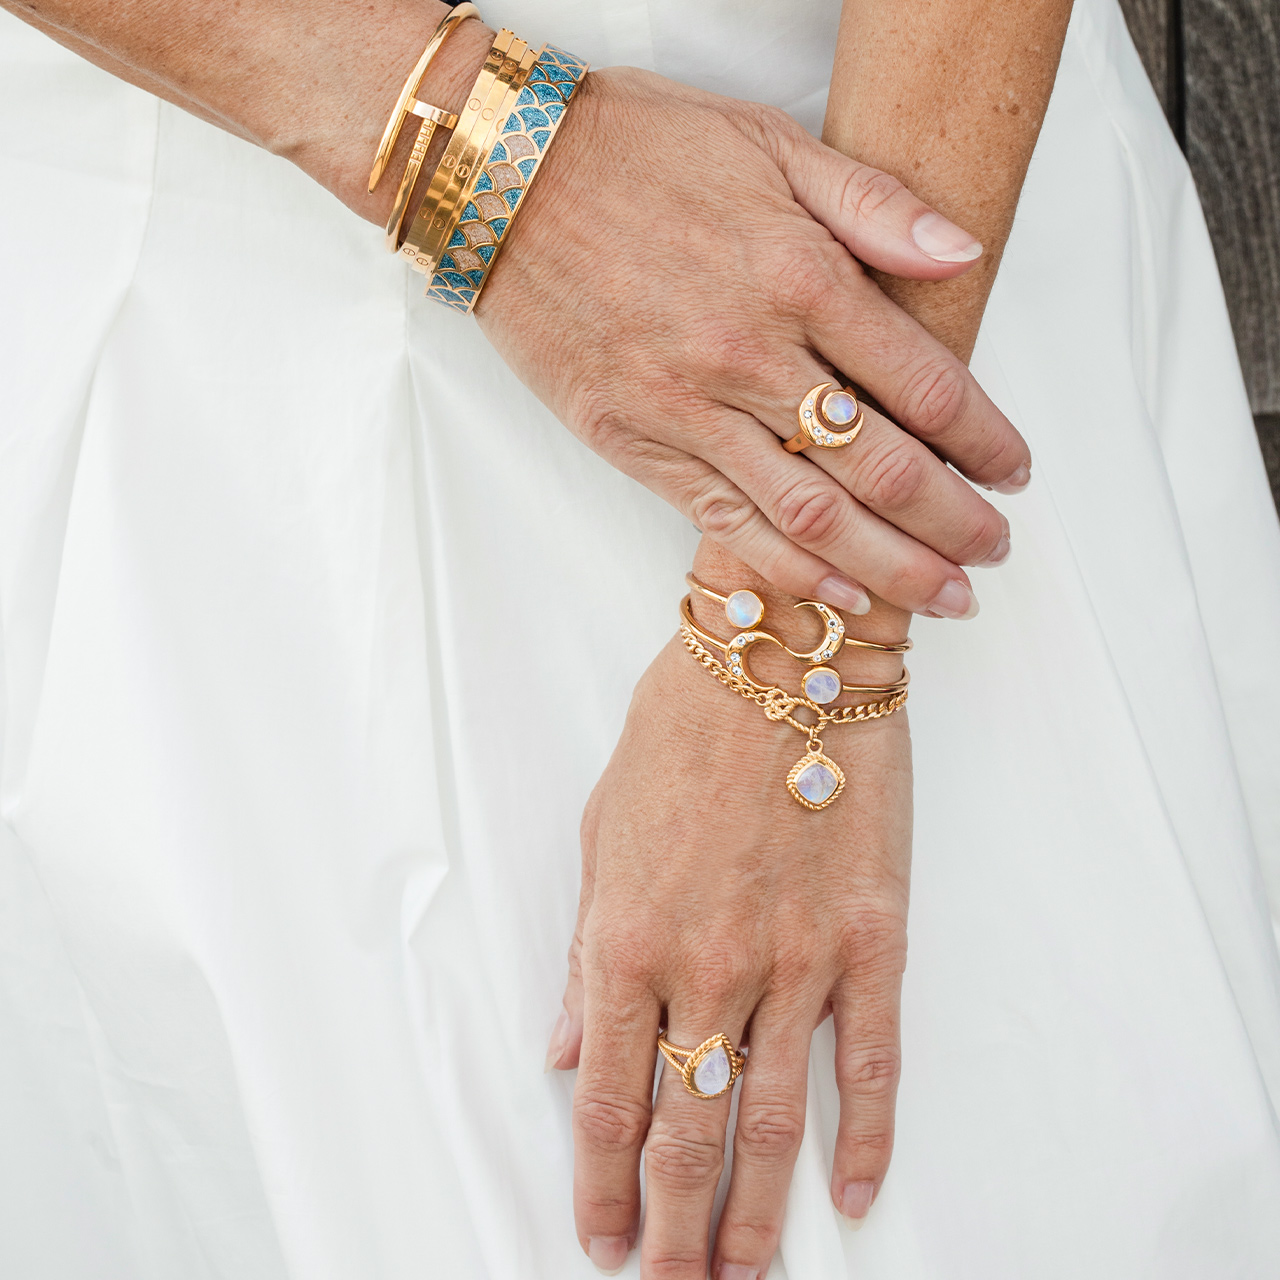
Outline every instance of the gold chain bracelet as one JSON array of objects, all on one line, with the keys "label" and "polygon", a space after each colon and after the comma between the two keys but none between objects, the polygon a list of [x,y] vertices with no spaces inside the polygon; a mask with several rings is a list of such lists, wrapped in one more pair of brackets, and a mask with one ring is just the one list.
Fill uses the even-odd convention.
[{"label": "gold chain bracelet", "polygon": [[[807,752],[792,768],[786,780],[787,788],[793,799],[807,809],[820,810],[833,802],[843,790],[846,779],[838,764],[824,753],[820,734],[827,727],[884,718],[899,710],[907,701],[906,677],[895,685],[882,687],[890,695],[883,700],[827,710],[806,698],[795,696],[776,686],[763,686],[743,675],[730,670],[700,639],[682,610],[680,640],[694,658],[727,688],[760,706],[770,720],[785,723],[807,737]],[[811,725],[801,721],[792,714],[798,707],[805,707],[817,717]]]}]

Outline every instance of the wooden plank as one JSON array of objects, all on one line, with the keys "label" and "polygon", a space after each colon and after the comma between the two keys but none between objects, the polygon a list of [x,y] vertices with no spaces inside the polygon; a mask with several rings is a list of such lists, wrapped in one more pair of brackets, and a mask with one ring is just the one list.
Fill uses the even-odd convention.
[{"label": "wooden plank", "polygon": [[1128,26],[1148,75],[1167,115],[1170,110],[1170,0],[1121,0],[1121,6]]},{"label": "wooden plank", "polygon": [[1274,497],[1278,510],[1280,510],[1280,414],[1263,414],[1256,417],[1255,422]]},{"label": "wooden plank", "polygon": [[1280,415],[1280,48],[1280,4],[1275,0],[1182,0],[1187,152],[1212,234],[1254,413]]}]

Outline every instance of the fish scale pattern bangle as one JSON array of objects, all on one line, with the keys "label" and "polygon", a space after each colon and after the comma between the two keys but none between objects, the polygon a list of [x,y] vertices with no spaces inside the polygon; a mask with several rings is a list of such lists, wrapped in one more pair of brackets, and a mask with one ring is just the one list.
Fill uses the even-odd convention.
[{"label": "fish scale pattern bangle", "polygon": [[481,172],[426,289],[426,296],[464,314],[473,309],[522,201],[538,171],[577,88],[587,70],[586,62],[563,50],[546,45],[536,61],[481,168]]}]

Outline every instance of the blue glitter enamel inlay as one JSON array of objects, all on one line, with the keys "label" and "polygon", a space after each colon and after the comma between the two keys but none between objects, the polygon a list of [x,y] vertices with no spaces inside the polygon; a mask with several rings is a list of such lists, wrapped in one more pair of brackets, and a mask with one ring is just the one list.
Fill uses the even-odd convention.
[{"label": "blue glitter enamel inlay", "polygon": [[[511,219],[533,178],[566,107],[586,70],[586,63],[565,51],[548,46],[534,67],[494,145],[483,163],[473,194],[461,214],[445,255],[427,287],[427,296],[447,307],[465,313],[471,309],[507,232]],[[519,185],[511,185],[518,174]]]}]

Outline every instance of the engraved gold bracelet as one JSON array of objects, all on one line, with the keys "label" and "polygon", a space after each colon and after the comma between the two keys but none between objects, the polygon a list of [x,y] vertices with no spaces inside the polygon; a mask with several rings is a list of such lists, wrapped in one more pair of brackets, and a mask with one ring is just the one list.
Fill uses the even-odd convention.
[{"label": "engraved gold bracelet", "polygon": [[512,85],[521,86],[538,55],[506,28],[498,33],[427,190],[427,194],[414,217],[401,250],[415,268],[429,275],[435,270],[442,252],[462,211],[467,193],[478,177],[479,164],[518,92]]},{"label": "engraved gold bracelet", "polygon": [[481,17],[474,3],[465,2],[456,6],[441,19],[417,63],[404,83],[379,145],[369,179],[368,190],[372,194],[383,176],[406,117],[411,114],[422,120],[385,229],[386,245],[389,251],[396,252],[399,234],[413,188],[437,127],[451,129],[459,122],[456,114],[417,100],[416,95],[429,66],[450,35],[467,19]]}]

